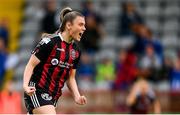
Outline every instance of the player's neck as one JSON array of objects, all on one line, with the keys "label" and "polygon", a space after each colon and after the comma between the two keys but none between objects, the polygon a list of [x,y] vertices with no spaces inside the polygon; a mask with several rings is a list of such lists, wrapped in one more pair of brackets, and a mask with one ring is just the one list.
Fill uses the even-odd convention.
[{"label": "player's neck", "polygon": [[61,33],[62,37],[63,40],[67,43],[71,43],[72,41],[72,39],[69,34],[65,31]]}]

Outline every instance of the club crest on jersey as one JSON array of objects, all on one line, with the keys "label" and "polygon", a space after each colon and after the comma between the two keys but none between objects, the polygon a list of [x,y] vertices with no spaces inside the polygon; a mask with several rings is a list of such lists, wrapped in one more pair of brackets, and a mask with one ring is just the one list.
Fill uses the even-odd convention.
[{"label": "club crest on jersey", "polygon": [[70,52],[70,55],[73,60],[75,60],[76,56],[76,52],[73,48]]},{"label": "club crest on jersey", "polygon": [[41,97],[45,100],[52,100],[52,95],[51,97],[48,93],[45,93],[41,94]]},{"label": "club crest on jersey", "polygon": [[51,60],[51,64],[54,65],[58,65],[59,62],[58,59],[54,58]]}]

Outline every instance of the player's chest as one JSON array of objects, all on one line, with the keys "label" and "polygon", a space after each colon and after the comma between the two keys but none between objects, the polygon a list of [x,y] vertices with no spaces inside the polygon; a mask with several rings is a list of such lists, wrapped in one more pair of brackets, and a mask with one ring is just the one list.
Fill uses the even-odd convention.
[{"label": "player's chest", "polygon": [[75,49],[71,46],[65,48],[61,47],[55,47],[49,56],[48,62],[51,66],[52,64],[52,67],[57,67],[69,69],[73,67],[75,61],[79,56],[79,51]]}]

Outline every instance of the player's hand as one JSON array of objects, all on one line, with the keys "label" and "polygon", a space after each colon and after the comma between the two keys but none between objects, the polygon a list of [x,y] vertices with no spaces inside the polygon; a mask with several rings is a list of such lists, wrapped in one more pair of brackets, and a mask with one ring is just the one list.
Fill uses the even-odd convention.
[{"label": "player's hand", "polygon": [[85,96],[79,96],[79,97],[75,99],[76,104],[83,105],[87,103],[87,100]]},{"label": "player's hand", "polygon": [[25,87],[24,86],[24,90],[26,94],[30,96],[33,95],[36,90],[35,87],[29,86]]}]

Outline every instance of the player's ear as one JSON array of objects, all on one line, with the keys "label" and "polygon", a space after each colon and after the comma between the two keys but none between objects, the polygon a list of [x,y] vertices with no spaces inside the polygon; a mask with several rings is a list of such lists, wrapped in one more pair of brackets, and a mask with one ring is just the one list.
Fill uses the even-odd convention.
[{"label": "player's ear", "polygon": [[66,23],[66,28],[69,30],[71,27],[71,23],[69,22]]}]

